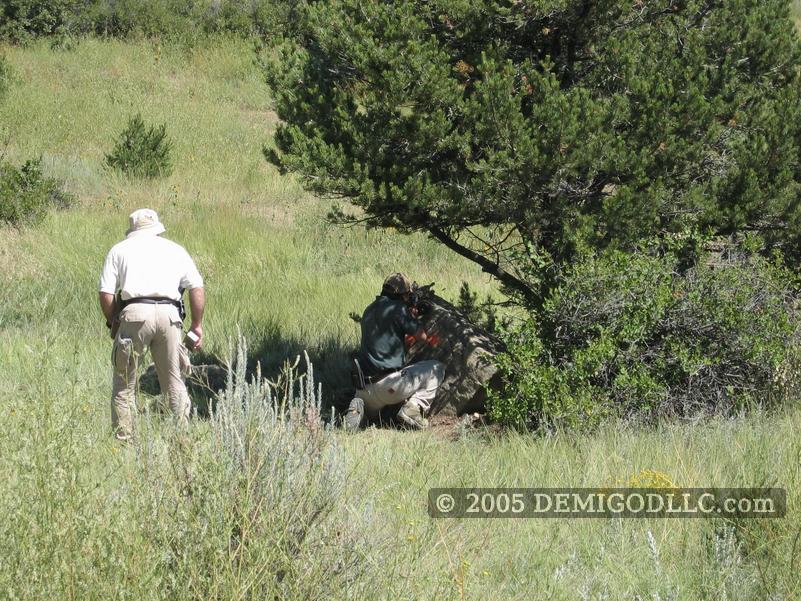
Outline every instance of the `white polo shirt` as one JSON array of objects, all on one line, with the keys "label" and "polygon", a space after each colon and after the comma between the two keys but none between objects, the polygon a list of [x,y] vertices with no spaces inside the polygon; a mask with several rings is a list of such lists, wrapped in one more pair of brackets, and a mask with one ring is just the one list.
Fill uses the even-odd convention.
[{"label": "white polo shirt", "polygon": [[99,291],[115,295],[120,290],[122,300],[144,297],[162,297],[180,301],[179,288],[188,289],[203,287],[203,280],[188,252],[181,245],[156,235],[146,234],[130,236],[112,247],[105,260],[100,278]]}]

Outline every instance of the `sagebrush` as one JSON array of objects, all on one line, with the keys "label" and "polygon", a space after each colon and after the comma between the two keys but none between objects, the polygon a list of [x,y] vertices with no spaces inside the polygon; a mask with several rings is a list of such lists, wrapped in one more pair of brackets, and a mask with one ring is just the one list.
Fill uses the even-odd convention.
[{"label": "sagebrush", "polygon": [[[258,371],[251,379],[246,375],[247,351],[245,342],[240,337],[227,386],[210,421],[210,442],[183,440],[179,434],[170,443],[176,446],[159,460],[149,441],[140,448],[141,471],[152,490],[164,489],[164,468],[169,470],[173,503],[163,504],[158,496],[150,495],[149,514],[159,516],[158,523],[144,529],[150,543],[164,550],[163,579],[171,596],[179,598],[193,591],[189,597],[326,599],[354,588],[363,568],[358,560],[364,544],[359,529],[347,527],[339,510],[344,492],[344,459],[333,436],[321,419],[319,394],[307,356],[305,374],[287,363],[279,381],[269,382]],[[156,470],[147,465],[156,461]]]},{"label": "sagebrush", "polygon": [[[7,442],[5,426],[0,431],[4,450],[28,467],[10,476],[0,494],[0,507],[10,511],[0,525],[0,589],[17,599],[118,598],[194,600],[201,599],[328,599],[357,594],[363,586],[365,539],[361,523],[351,520],[342,512],[346,464],[333,432],[323,426],[310,364],[306,372],[288,371],[279,388],[259,378],[245,379],[245,343],[240,340],[237,360],[215,414],[209,422],[193,423],[188,432],[148,412],[139,415],[134,446],[121,447],[105,432],[97,432],[81,421],[88,408],[73,403],[42,379],[36,382],[38,401],[31,409],[30,420],[20,421],[15,407],[10,417],[17,429],[17,440]],[[52,359],[45,353],[43,372]],[[87,443],[97,450],[86,454]]]}]

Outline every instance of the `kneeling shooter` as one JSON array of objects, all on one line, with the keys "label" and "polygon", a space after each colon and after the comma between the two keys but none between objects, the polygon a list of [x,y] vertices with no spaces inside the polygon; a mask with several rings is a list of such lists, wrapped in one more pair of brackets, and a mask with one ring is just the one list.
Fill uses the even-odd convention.
[{"label": "kneeling shooter", "polygon": [[409,335],[422,342],[428,339],[412,307],[412,281],[403,273],[394,273],[387,277],[383,284],[381,293],[365,310],[361,320],[361,345],[355,365],[357,392],[345,417],[345,424],[348,429],[355,429],[360,425],[364,412],[374,417],[382,408],[393,405],[400,405],[396,417],[409,427],[420,429],[428,427],[426,416],[444,376],[444,365],[438,361],[423,361],[405,366],[405,337]]}]

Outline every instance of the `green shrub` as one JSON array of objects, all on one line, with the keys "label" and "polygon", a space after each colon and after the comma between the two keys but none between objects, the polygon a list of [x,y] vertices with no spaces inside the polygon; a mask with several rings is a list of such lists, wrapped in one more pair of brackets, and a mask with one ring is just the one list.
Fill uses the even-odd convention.
[{"label": "green shrub", "polygon": [[24,43],[35,37],[65,33],[72,9],[76,6],[75,0],[5,0],[0,7],[0,39],[7,39],[16,43]]},{"label": "green shrub", "polygon": [[263,6],[276,4],[275,0],[255,0],[251,3],[234,0],[115,0],[92,0],[74,14],[76,26],[80,31],[120,37],[135,35],[156,36],[187,41],[191,41],[204,34],[223,32],[231,32],[248,35],[257,30],[256,20],[265,21],[274,11]]},{"label": "green shrub", "polygon": [[170,155],[171,149],[171,144],[166,134],[166,125],[147,127],[139,114],[130,119],[126,128],[122,133],[113,150],[105,159],[107,165],[134,177],[141,178],[154,178],[168,176],[172,170]]},{"label": "green shrub", "polygon": [[215,2],[205,9],[202,19],[204,25],[204,29],[207,33],[224,32],[231,32],[245,34],[249,34],[254,31],[254,11],[261,2],[255,1],[247,3],[234,0]]},{"label": "green shrub", "polygon": [[252,0],[248,3],[237,0],[7,0],[0,9],[0,39],[7,39],[17,43],[24,43],[35,37],[94,33],[99,35],[125,37],[139,35],[193,42],[206,34],[228,32],[244,35],[258,34],[264,39],[285,33],[293,21],[295,1],[286,0]]},{"label": "green shrub", "polygon": [[0,222],[17,226],[35,224],[41,221],[51,208],[62,209],[69,207],[74,201],[73,196],[65,191],[57,180],[44,176],[41,169],[41,159],[27,161],[19,169],[4,161],[0,161]]},{"label": "green shrub", "polygon": [[302,12],[299,8],[300,3],[295,0],[255,0],[253,4],[252,25],[254,32],[261,38],[267,40],[273,40],[283,35],[287,35],[297,31]]},{"label": "green shrub", "polygon": [[693,268],[681,272],[682,262],[675,254],[609,252],[583,261],[561,277],[559,285],[546,302],[538,320],[532,319],[506,334],[508,350],[498,361],[506,386],[504,392],[491,394],[490,405],[494,419],[519,427],[591,427],[606,417],[633,417],[649,419],[710,413],[733,414],[747,407],[775,405],[794,393],[799,382],[794,366],[799,348],[795,321],[797,297],[790,285],[793,278],[787,270],[760,257],[726,247],[723,252],[707,256]]},{"label": "green shrub", "polygon": [[107,0],[95,0],[78,15],[82,30],[91,31],[104,35],[125,37],[134,34],[149,36],[184,37],[189,33],[196,34],[199,28],[192,18],[193,9],[197,3],[172,0],[120,0],[112,3]]}]

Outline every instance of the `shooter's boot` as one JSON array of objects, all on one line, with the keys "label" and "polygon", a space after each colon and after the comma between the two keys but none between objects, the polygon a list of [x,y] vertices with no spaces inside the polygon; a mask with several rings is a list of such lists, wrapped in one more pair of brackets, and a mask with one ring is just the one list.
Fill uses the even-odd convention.
[{"label": "shooter's boot", "polygon": [[424,417],[422,408],[420,406],[415,400],[408,400],[397,413],[397,417],[406,425],[414,429],[424,429],[428,427],[428,420]]},{"label": "shooter's boot", "polygon": [[344,429],[350,432],[357,431],[360,427],[364,417],[364,401],[358,397],[354,397],[351,401],[348,409],[344,417],[343,424]]}]

